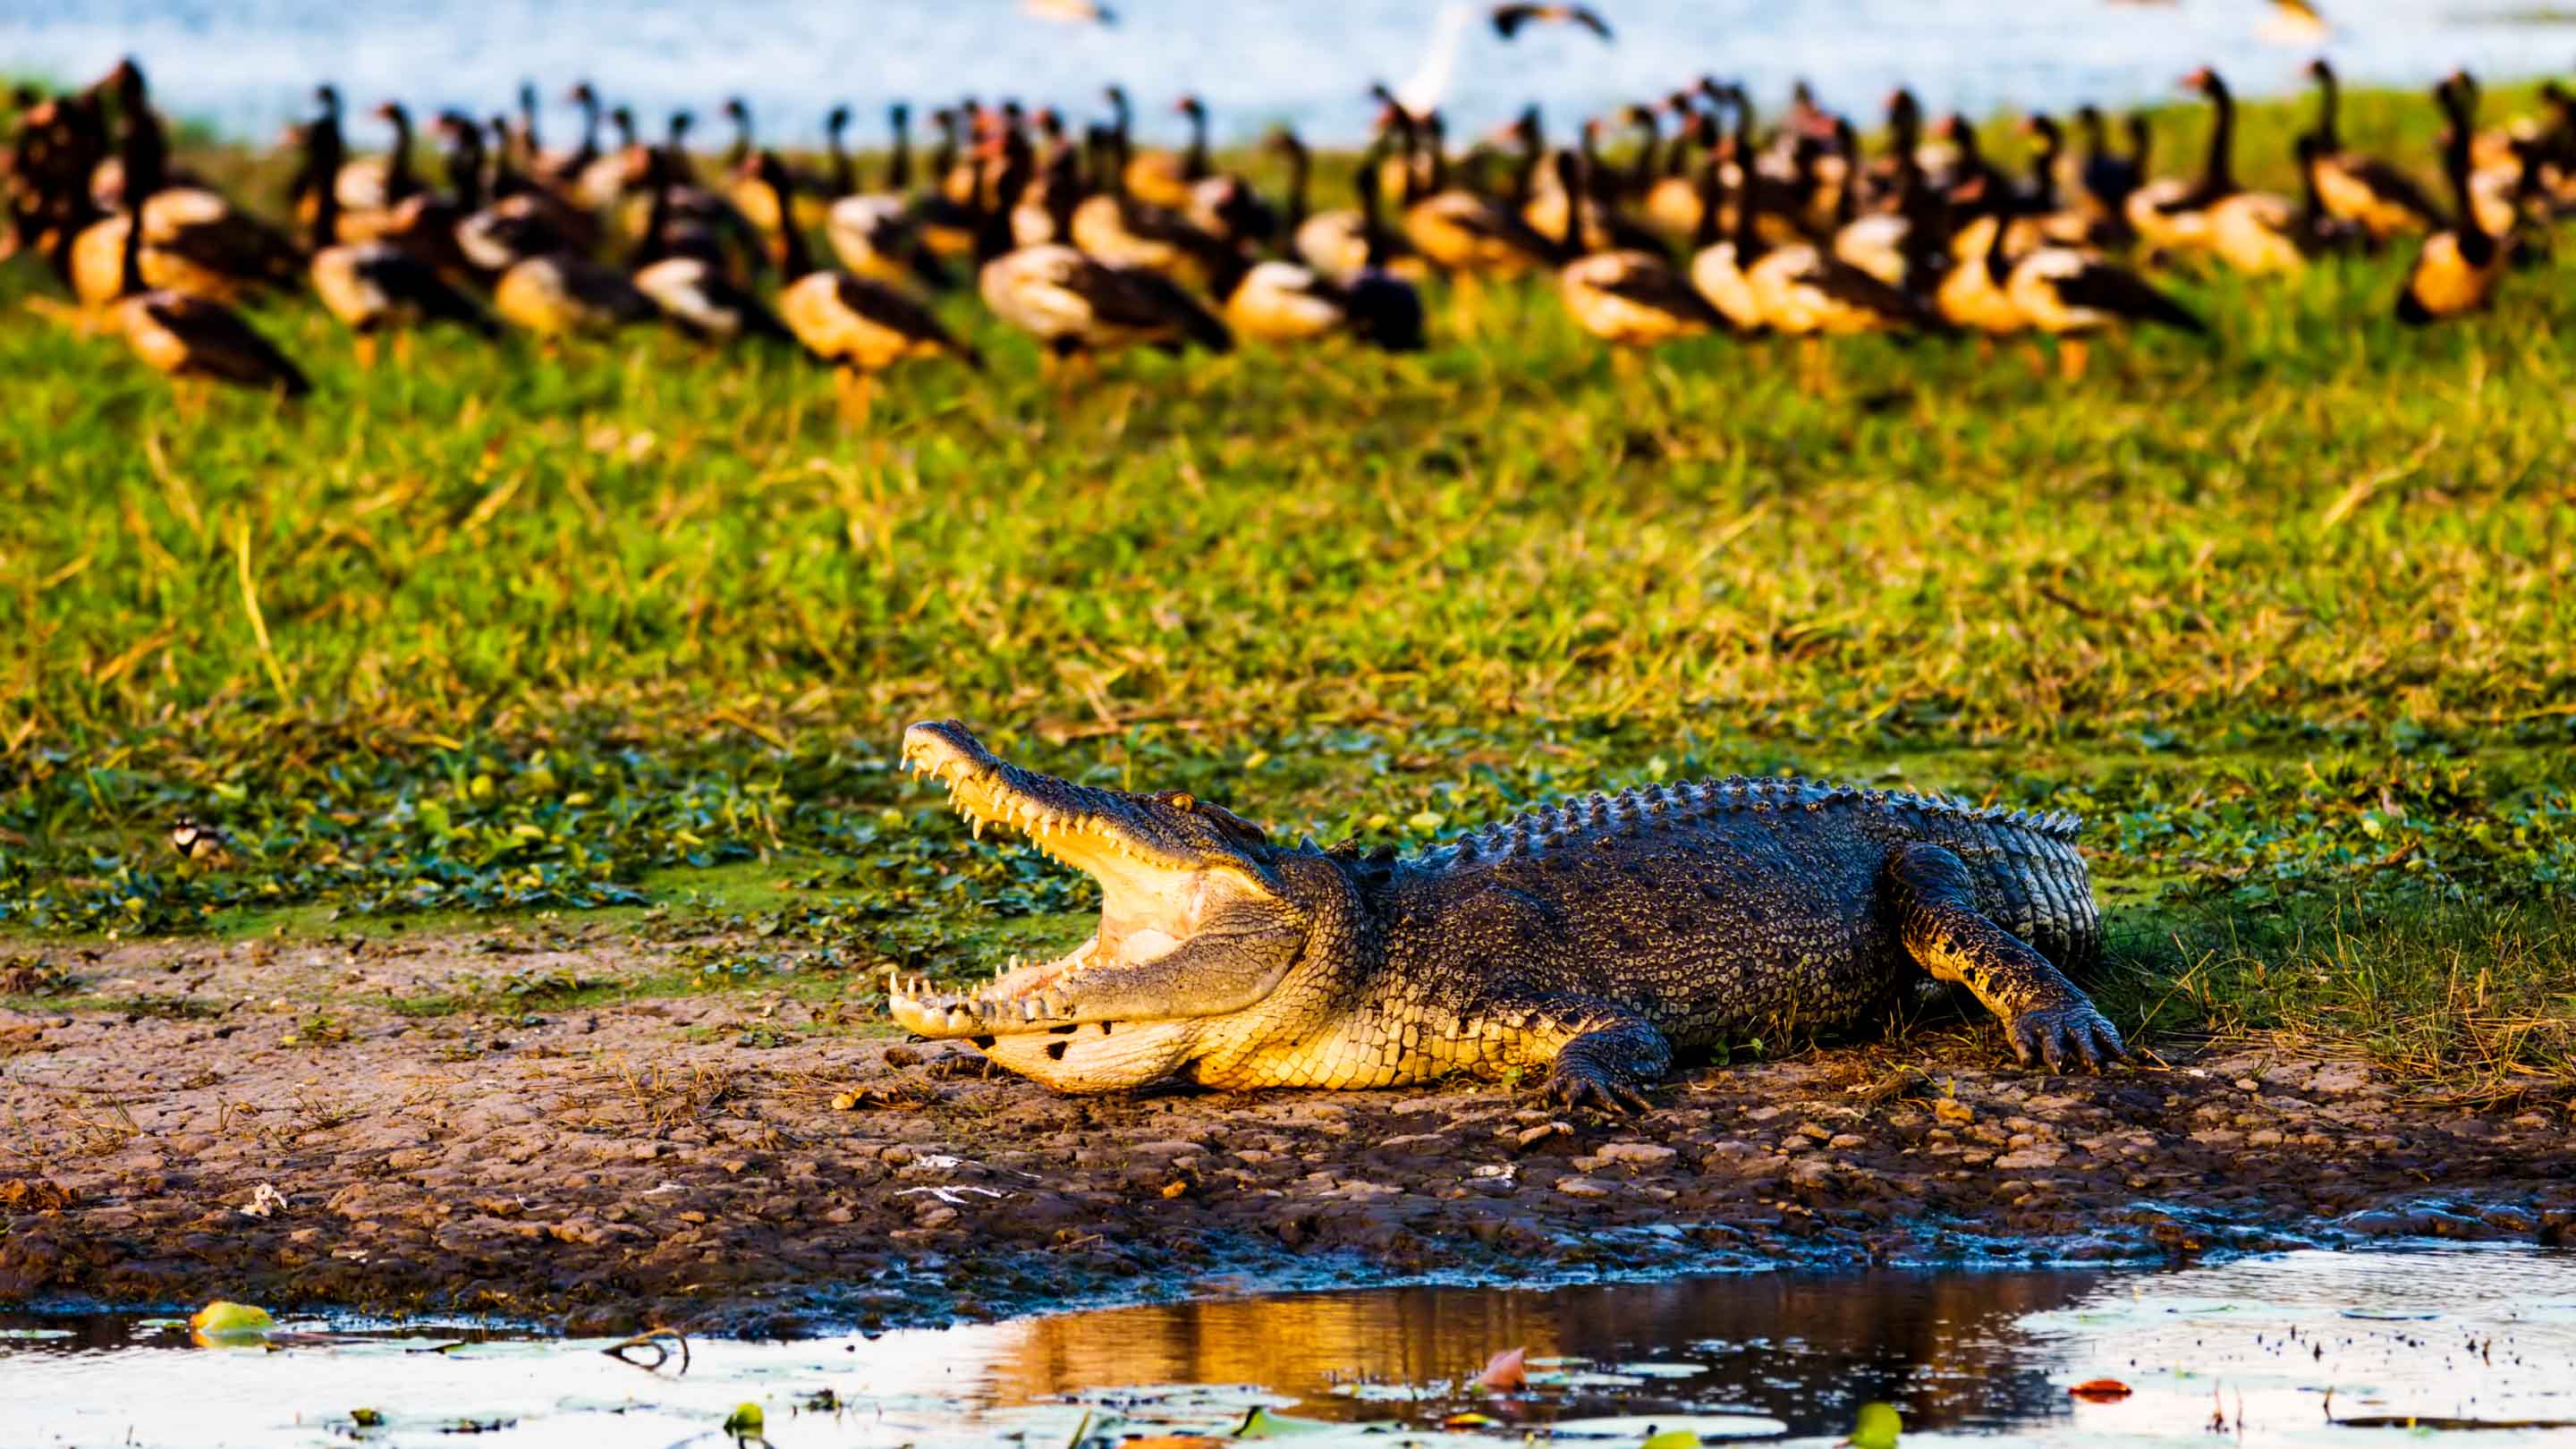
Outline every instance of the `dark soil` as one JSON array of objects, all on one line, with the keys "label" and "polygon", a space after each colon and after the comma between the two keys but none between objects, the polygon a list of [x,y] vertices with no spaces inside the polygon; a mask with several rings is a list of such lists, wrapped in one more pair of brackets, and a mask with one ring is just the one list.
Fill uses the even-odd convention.
[{"label": "dark soil", "polygon": [[[1082,1303],[1426,1275],[1508,1281],[1775,1265],[2150,1260],[2223,1250],[2420,1236],[2467,1240],[2576,1241],[2576,1156],[2565,1102],[2444,1105],[2358,1067],[2237,1042],[2098,1078],[2061,1078],[2001,1067],[1997,1037],[1977,1028],[1681,1074],[1643,1121],[1571,1118],[1497,1088],[1062,1099],[947,1048],[890,1042],[854,1004],[743,991],[403,1015],[494,970],[488,941],[366,946],[126,946],[94,963],[76,1010],[0,1013],[0,1302],[194,1304],[218,1295],[283,1308],[475,1311],[600,1332],[656,1323],[752,1334],[949,1321]],[[642,945],[510,958],[516,977],[642,978],[681,947]]]}]

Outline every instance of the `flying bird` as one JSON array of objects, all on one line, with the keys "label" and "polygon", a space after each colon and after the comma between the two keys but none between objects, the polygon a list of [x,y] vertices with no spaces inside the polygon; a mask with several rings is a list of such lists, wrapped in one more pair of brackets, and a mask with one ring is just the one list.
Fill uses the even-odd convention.
[{"label": "flying bird", "polygon": [[1523,27],[1534,22],[1573,24],[1589,30],[1605,42],[1613,40],[1612,32],[1606,20],[1597,12],[1585,6],[1559,4],[1507,3],[1495,7],[1490,14],[1491,23],[1498,35],[1507,40],[1514,38]]},{"label": "flying bird", "polygon": [[1036,18],[1070,24],[1097,24],[1104,27],[1114,27],[1117,23],[1116,13],[1096,0],[1023,0],[1022,8],[1025,13]]},{"label": "flying bird", "polygon": [[2270,14],[2257,28],[2257,38],[2284,45],[2311,46],[2329,40],[2331,29],[2322,14],[2310,0],[2270,0]]}]

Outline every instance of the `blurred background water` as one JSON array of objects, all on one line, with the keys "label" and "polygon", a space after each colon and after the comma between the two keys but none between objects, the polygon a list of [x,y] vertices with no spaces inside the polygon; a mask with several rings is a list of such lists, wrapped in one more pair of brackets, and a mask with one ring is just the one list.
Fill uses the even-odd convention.
[{"label": "blurred background water", "polygon": [[[1053,23],[1024,14],[1019,0],[50,0],[0,0],[0,71],[85,81],[130,52],[146,63],[165,107],[258,138],[308,109],[312,84],[330,77],[360,103],[395,95],[414,103],[498,109],[524,77],[541,83],[551,141],[572,139],[561,89],[584,75],[649,117],[686,104],[708,119],[726,94],[751,96],[765,140],[808,143],[832,103],[853,102],[871,122],[885,100],[1012,96],[1094,115],[1103,83],[1120,79],[1139,95],[1146,135],[1176,135],[1167,102],[1185,87],[1207,96],[1221,138],[1246,138],[1273,121],[1292,120],[1323,140],[1351,140],[1369,123],[1368,81],[1400,81],[1422,69],[1442,27],[1446,0],[1113,0],[1115,28]],[[2353,81],[2417,84],[2464,64],[2496,79],[2576,70],[2576,0],[2334,0],[2317,0],[2333,30],[2326,42],[2267,40],[2268,0],[1596,0],[1617,33],[1613,45],[1568,26],[1535,26],[1507,45],[1477,18],[1463,27],[1445,103],[1462,124],[1483,128],[1535,99],[1556,123],[1708,72],[1745,78],[1773,98],[1804,76],[1829,104],[1870,114],[1900,80],[1936,109],[2061,108],[2085,99],[2122,104],[2173,96],[2175,77],[2199,63],[2217,64],[2247,94],[2289,90],[2311,54],[2331,54]]]}]

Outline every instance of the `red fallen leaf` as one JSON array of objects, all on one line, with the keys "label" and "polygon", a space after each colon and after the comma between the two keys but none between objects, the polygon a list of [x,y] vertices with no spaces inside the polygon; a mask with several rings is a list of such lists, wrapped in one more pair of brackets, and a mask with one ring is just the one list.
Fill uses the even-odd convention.
[{"label": "red fallen leaf", "polygon": [[1525,1363],[1526,1347],[1522,1346],[1496,1354],[1486,1365],[1474,1381],[1477,1387],[1495,1390],[1513,1390],[1525,1387],[1527,1382]]},{"label": "red fallen leaf", "polygon": [[2068,1390],[2072,1397],[2090,1402],[2115,1402],[2130,1396],[2133,1391],[2129,1386],[2115,1379],[2101,1378],[2074,1385]]}]

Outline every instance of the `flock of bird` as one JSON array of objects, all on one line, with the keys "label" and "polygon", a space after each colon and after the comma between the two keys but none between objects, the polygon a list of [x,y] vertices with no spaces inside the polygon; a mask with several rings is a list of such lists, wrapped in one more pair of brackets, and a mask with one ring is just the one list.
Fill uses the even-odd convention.
[{"label": "flock of bird", "polygon": [[[2208,147],[2193,177],[2154,175],[2148,124],[2079,110],[2073,141],[2050,116],[2027,119],[2028,162],[1990,159],[1958,116],[1930,125],[1910,93],[1890,97],[1878,154],[1801,87],[1769,127],[1744,89],[1709,78],[1581,126],[1568,146],[1551,146],[1536,111],[1454,155],[1441,116],[1377,87],[1375,136],[1347,180],[1348,207],[1314,205],[1315,159],[1290,131],[1271,135],[1289,182],[1270,197],[1211,154],[1206,106],[1183,96],[1189,144],[1178,152],[1138,149],[1128,96],[1111,87],[1102,119],[1079,127],[1053,110],[969,101],[931,113],[936,140],[917,166],[907,107],[892,105],[882,171],[866,179],[845,143],[851,112],[832,112],[821,159],[798,166],[756,143],[748,105],[726,102],[733,138],[720,167],[692,150],[686,112],[652,138],[584,83],[568,94],[584,118],[577,147],[544,148],[534,88],[523,88],[517,117],[435,116],[443,176],[424,175],[410,112],[390,101],[370,113],[392,142],[382,153],[352,156],[340,96],[322,86],[285,199],[292,222],[269,221],[178,166],[141,70],[129,60],[92,87],[48,98],[22,94],[0,184],[10,212],[0,247],[42,255],[73,298],[44,306],[78,326],[116,334],[161,372],[302,394],[306,375],[236,309],[247,298],[307,289],[355,334],[361,361],[429,325],[557,339],[665,324],[713,344],[797,346],[833,368],[846,412],[863,418],[876,379],[908,361],[983,358],[941,319],[939,298],[967,287],[1061,373],[1131,346],[1228,352],[1240,340],[1412,350],[1425,345],[1424,284],[1446,282],[1451,326],[1469,335],[1488,325],[1488,288],[1524,277],[1551,280],[1569,318],[1621,358],[1694,334],[1797,336],[1811,385],[1826,365],[1820,339],[1870,332],[2053,335],[2063,370],[2081,374],[2086,335],[2133,324],[2202,332],[2203,321],[2150,277],[2178,261],[2282,275],[2336,249],[2414,246],[2394,312],[2416,324],[2485,307],[2515,257],[2540,254],[2551,221],[2576,211],[2576,100],[2547,87],[2548,114],[2482,132],[2477,83],[2457,73],[2432,92],[2444,118],[2438,200],[2393,162],[2356,153],[2340,137],[2335,73],[2318,60],[2316,122],[2296,139],[2298,198],[2254,192],[2237,182],[2234,97],[2209,69],[2185,81],[2213,110]],[[1514,6],[1513,22],[1598,23],[1570,6]]]}]

